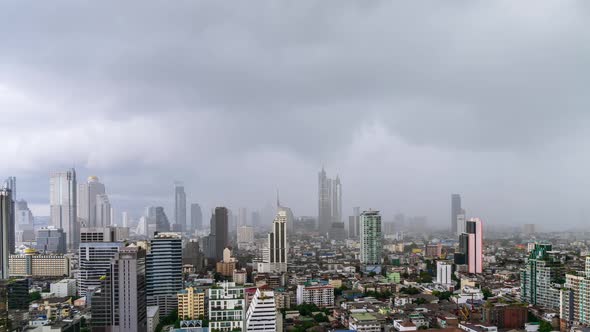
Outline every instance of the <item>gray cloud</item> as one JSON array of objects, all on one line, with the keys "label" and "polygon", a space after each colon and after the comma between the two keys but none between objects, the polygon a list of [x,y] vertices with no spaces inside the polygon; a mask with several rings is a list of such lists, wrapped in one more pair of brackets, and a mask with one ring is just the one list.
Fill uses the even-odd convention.
[{"label": "gray cloud", "polygon": [[379,208],[389,215],[398,211],[426,215],[439,224],[447,223],[449,193],[462,191],[469,210],[495,223],[526,222],[552,223],[563,217],[571,224],[579,223],[587,198],[585,174],[590,162],[582,152],[587,145],[588,95],[586,91],[590,54],[587,3],[576,1],[557,4],[550,1],[505,1],[395,3],[384,1],[221,2],[217,1],[137,2],[103,2],[56,1],[49,3],[10,1],[0,4],[0,128],[5,134],[4,150],[14,157],[0,164],[0,173],[17,174],[27,196],[38,204],[46,203],[48,171],[75,164],[83,175],[98,174],[106,181],[119,208],[137,210],[145,204],[170,204],[173,179],[185,180],[190,197],[209,206],[217,204],[258,207],[271,200],[277,186],[297,214],[315,214],[316,171],[323,164],[343,178],[346,204]]}]

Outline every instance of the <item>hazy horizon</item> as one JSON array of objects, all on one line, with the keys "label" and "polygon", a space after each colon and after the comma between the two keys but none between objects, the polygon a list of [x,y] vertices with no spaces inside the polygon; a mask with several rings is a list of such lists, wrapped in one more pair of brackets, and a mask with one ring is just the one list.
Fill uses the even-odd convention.
[{"label": "hazy horizon", "polygon": [[460,193],[468,216],[476,216],[493,225],[537,224],[544,229],[582,227],[589,218],[590,158],[585,152],[590,140],[586,72],[590,66],[588,2],[523,1],[399,3],[372,1],[223,2],[206,0],[174,3],[142,3],[54,1],[45,3],[25,1],[4,2],[0,11],[0,106],[4,156],[0,169],[1,177],[16,176],[18,197],[27,200],[39,216],[48,210],[50,172],[76,167],[79,183],[96,174],[105,185],[117,215],[126,210],[137,216],[146,205],[162,205],[172,221],[173,184],[176,179],[185,183],[188,207],[193,201],[202,204],[205,222],[212,206],[257,209],[274,204],[277,188],[283,202],[297,215],[317,216],[317,174],[323,164],[329,177],[341,176],[343,191],[343,217],[350,215],[354,206],[381,210],[388,221],[399,211],[407,216],[423,215],[439,227],[450,227],[450,194]]}]

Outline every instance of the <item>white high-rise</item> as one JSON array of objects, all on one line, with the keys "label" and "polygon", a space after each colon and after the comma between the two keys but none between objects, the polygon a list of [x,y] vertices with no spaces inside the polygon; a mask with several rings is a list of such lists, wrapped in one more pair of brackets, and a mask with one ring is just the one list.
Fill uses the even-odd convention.
[{"label": "white high-rise", "polygon": [[246,331],[248,332],[269,331],[267,332],[277,331],[276,312],[276,305],[273,291],[262,291],[257,289],[246,314]]},{"label": "white high-rise", "polygon": [[97,218],[99,211],[97,211],[97,196],[106,194],[105,186],[99,180],[98,176],[89,176],[87,182],[88,183],[81,183],[78,187],[78,216],[84,227],[101,227]]},{"label": "white high-rise", "polygon": [[95,211],[96,211],[95,224],[96,225],[92,227],[106,227],[111,226],[112,222],[111,218],[112,214],[111,204],[107,195],[105,194],[101,194],[96,196]]},{"label": "white high-rise", "polygon": [[184,185],[180,182],[175,182],[175,216],[174,220],[175,224],[181,226],[177,226],[181,230],[188,230],[188,228],[186,217],[186,194],[184,189]]},{"label": "white high-rise", "polygon": [[378,211],[371,210],[363,212],[360,216],[360,232],[359,236],[360,242],[360,260],[361,264],[372,266],[381,264],[382,248],[382,240],[381,217]]},{"label": "white high-rise", "polygon": [[77,219],[77,192],[76,173],[73,168],[64,172],[55,172],[50,175],[50,216],[51,224],[57,228],[61,228],[66,234],[66,242],[69,249],[76,249],[79,244],[79,232],[80,226]]},{"label": "white high-rise", "polygon": [[287,224],[288,216],[286,210],[279,210],[273,222],[273,232],[268,234],[269,263],[270,270],[276,272],[287,272],[288,252],[287,229]]},{"label": "white high-rise", "polygon": [[438,261],[437,264],[437,283],[442,284],[452,284],[453,282],[451,277],[452,275],[452,264],[448,262],[442,261]]}]

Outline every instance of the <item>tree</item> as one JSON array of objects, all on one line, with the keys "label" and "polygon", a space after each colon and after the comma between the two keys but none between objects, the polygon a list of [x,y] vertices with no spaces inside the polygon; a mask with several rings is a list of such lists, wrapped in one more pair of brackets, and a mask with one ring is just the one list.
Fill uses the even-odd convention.
[{"label": "tree", "polygon": [[319,313],[314,316],[313,317],[315,321],[315,322],[320,323],[325,322],[329,322],[329,319],[324,315]]},{"label": "tree", "polygon": [[482,291],[484,298],[484,299],[488,299],[489,297],[493,297],[493,293],[491,292],[489,288],[483,288]]},{"label": "tree", "polygon": [[40,300],[42,298],[40,293],[38,292],[33,292],[29,293],[29,300],[30,302]]},{"label": "tree", "polygon": [[543,320],[541,320],[539,330],[539,332],[550,332],[554,329],[553,328],[550,323],[547,322]]},{"label": "tree", "polygon": [[418,305],[425,304],[426,302],[427,301],[423,298],[417,298],[415,302]]}]

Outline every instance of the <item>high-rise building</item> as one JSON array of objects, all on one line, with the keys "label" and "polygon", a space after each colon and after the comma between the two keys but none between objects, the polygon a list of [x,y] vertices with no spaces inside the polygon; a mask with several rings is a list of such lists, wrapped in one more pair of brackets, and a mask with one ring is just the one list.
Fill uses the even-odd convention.
[{"label": "high-rise building", "polygon": [[121,223],[123,227],[129,227],[129,219],[128,212],[124,211],[122,213],[122,223]]},{"label": "high-rise building", "polygon": [[37,232],[36,243],[36,248],[39,252],[46,253],[50,253],[65,254],[67,250],[66,239],[66,235],[62,229],[58,229],[52,226],[46,228],[42,228]]},{"label": "high-rise building", "polygon": [[245,311],[244,288],[237,286],[232,282],[218,283],[216,287],[208,289],[208,293],[209,301],[208,305],[209,321],[209,328],[213,331],[243,331],[244,325]]},{"label": "high-rise building", "polygon": [[342,187],[341,182],[338,176],[334,179],[328,178],[324,169],[322,169],[318,174],[318,230],[323,235],[329,233],[332,227],[332,223],[337,222],[342,222]]},{"label": "high-rise building", "polygon": [[119,332],[128,331],[139,332],[146,331],[147,327],[146,282],[145,250],[133,245],[126,247],[121,247],[110,262],[110,266],[101,279],[99,291],[95,291],[92,299],[93,305],[91,306],[93,330]]},{"label": "high-rise building", "polygon": [[174,221],[176,225],[181,225],[179,227],[181,232],[182,231],[188,228],[186,214],[186,194],[184,189],[184,185],[180,182],[176,182],[174,187],[175,189],[175,212]]},{"label": "high-rise building", "polygon": [[554,285],[560,282],[564,277],[564,264],[565,256],[556,251],[552,251],[552,246],[549,244],[535,244],[535,248],[531,252],[526,262],[525,268],[521,269],[521,300],[530,304],[551,309],[557,309],[560,305],[560,292],[558,288],[554,288]]},{"label": "high-rise building", "polygon": [[211,233],[214,237],[215,245],[215,256],[217,262],[223,259],[223,249],[229,245],[228,222],[228,212],[227,208],[223,207],[216,207],[213,215],[211,221]]},{"label": "high-rise building", "polygon": [[274,272],[287,272],[288,254],[287,222],[287,213],[283,210],[278,212],[273,222],[273,231],[268,234],[269,262],[270,270]]},{"label": "high-rise building", "polygon": [[566,274],[564,287],[560,290],[560,315],[562,326],[565,326],[568,330],[574,325],[582,325],[586,326],[590,325],[590,297],[588,293],[590,289],[590,256],[585,257],[585,270]]},{"label": "high-rise building", "polygon": [[111,205],[108,196],[105,194],[99,194],[101,195],[96,195],[95,212],[96,213],[95,218],[94,226],[90,227],[107,227],[112,225],[111,214]]},{"label": "high-rise building", "polygon": [[[149,225],[153,225],[157,232],[161,233],[170,231],[170,224],[166,214],[163,207],[157,206],[159,207],[150,207],[146,208],[148,223],[148,232],[151,227]],[[154,234],[148,234],[148,236],[152,236]]]},{"label": "high-rise building", "polygon": [[456,222],[457,230],[456,232],[458,236],[459,236],[464,233],[466,233],[466,222],[467,222],[465,210],[463,209],[461,209],[459,214],[456,217]]},{"label": "high-rise building", "polygon": [[191,205],[191,229],[190,227],[191,232],[195,231],[196,230],[201,230],[203,227],[203,217],[201,208],[199,204],[195,203],[194,203],[192,204]]},{"label": "high-rise building", "polygon": [[261,224],[261,215],[259,211],[253,211],[251,214],[251,222],[252,226],[256,226]]},{"label": "high-rise building", "polygon": [[246,315],[246,332],[252,332],[265,331],[272,332],[277,331],[276,316],[276,308],[274,292],[272,291],[256,289],[256,291],[248,308]]},{"label": "high-rise building", "polygon": [[5,181],[4,185],[4,189],[8,190],[10,195],[10,207],[8,225],[8,243],[9,251],[12,255],[15,251],[16,243],[16,213],[15,209],[17,200],[16,199],[16,177],[8,177]]},{"label": "high-rise building", "polygon": [[345,224],[342,222],[333,222],[331,226],[331,231],[330,229],[329,236],[330,240],[339,241],[343,241],[347,238],[346,233]]},{"label": "high-rise building", "polygon": [[529,236],[534,234],[535,232],[535,224],[524,224],[523,227],[523,234]]},{"label": "high-rise building", "polygon": [[205,306],[205,292],[203,289],[199,289],[191,287],[189,287],[179,291],[177,295],[178,301],[178,316],[182,319],[194,320],[198,320],[204,318],[206,313]]},{"label": "high-rise building", "polygon": [[382,241],[381,218],[379,211],[368,210],[370,211],[364,211],[360,216],[360,231],[359,235],[360,243],[360,260],[361,264],[366,265],[368,269],[372,266],[377,266],[381,264],[382,248]]},{"label": "high-rise building", "polygon": [[[22,232],[32,232],[34,235],[34,218],[32,213],[28,206],[28,202],[22,199],[16,202],[15,211],[15,221],[16,229]],[[24,239],[22,242],[26,242]]]},{"label": "high-rise building", "polygon": [[0,280],[9,278],[9,256],[11,253],[10,241],[11,221],[11,217],[13,209],[11,193],[9,189],[1,189],[0,192]]},{"label": "high-rise building", "polygon": [[254,243],[254,231],[253,227],[249,226],[242,226],[238,228],[237,235],[237,243],[238,249],[242,249],[250,247],[252,247]]},{"label": "high-rise building", "polygon": [[177,302],[176,295],[178,291],[182,289],[182,239],[179,233],[158,233],[151,241],[151,245],[150,250],[147,256],[147,300],[149,306],[159,305],[160,317],[168,316],[173,310],[177,309]]},{"label": "high-rise building", "polygon": [[483,228],[482,221],[477,218],[472,218],[466,221],[466,232],[461,235],[460,240],[460,248],[465,258],[465,262],[468,266],[468,272],[476,274],[478,273],[482,273],[483,267]]},{"label": "high-rise building", "polygon": [[437,261],[437,271],[436,282],[439,284],[453,284],[452,277],[452,267],[453,267],[452,263],[444,261]]},{"label": "high-rise building", "polygon": [[[100,195],[106,195],[106,192],[104,184],[100,182],[98,176],[89,176],[86,183],[80,183],[78,186],[78,216],[81,222],[84,227],[92,227],[103,226],[98,219],[100,213],[97,209],[97,203],[102,202],[96,198]],[[110,210],[110,203],[109,208]]]},{"label": "high-rise building", "polygon": [[332,219],[332,223],[338,223],[342,222],[342,185],[338,175],[336,179],[332,180],[331,193],[332,213],[331,211]]},{"label": "high-rise building", "polygon": [[203,256],[200,250],[199,242],[195,239],[190,239],[185,245],[183,249],[182,264],[185,265],[191,265],[197,272],[203,270]]},{"label": "high-rise building", "polygon": [[458,194],[452,194],[451,197],[451,232],[455,234],[457,233],[457,217],[461,212],[461,196]]},{"label": "high-rise building", "polygon": [[84,297],[91,291],[101,286],[101,277],[103,277],[110,268],[111,261],[120,248],[124,247],[124,243],[118,242],[88,242],[80,244],[78,253],[79,265],[79,271],[77,279],[78,295]]},{"label": "high-rise building", "polygon": [[61,228],[66,234],[66,242],[69,249],[77,250],[79,243],[79,232],[80,226],[77,217],[77,193],[76,172],[72,167],[69,171],[52,173],[50,177],[50,213],[51,225],[57,228]]},{"label": "high-rise building", "polygon": [[359,236],[360,230],[359,225],[360,227],[360,207],[354,207],[353,210],[353,215],[349,217],[349,238],[356,238]]}]

